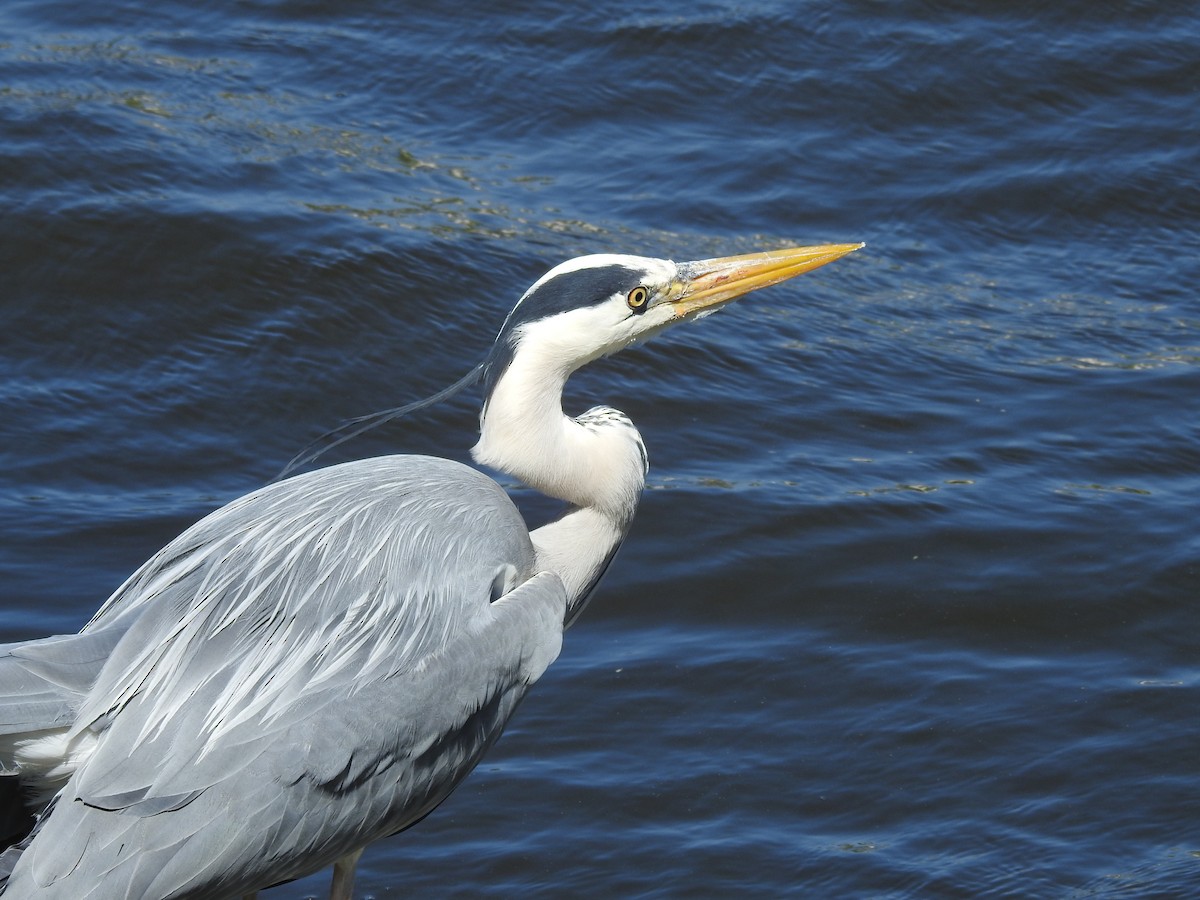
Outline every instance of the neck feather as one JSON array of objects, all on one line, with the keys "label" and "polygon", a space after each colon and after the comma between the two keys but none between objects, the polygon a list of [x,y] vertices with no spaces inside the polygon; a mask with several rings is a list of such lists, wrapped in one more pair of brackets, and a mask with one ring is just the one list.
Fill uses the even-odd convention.
[{"label": "neck feather", "polygon": [[569,601],[567,624],[577,615],[619,547],[630,526],[645,482],[646,458],[640,437],[627,416],[602,406],[573,419],[562,413],[561,396],[570,369],[555,368],[526,344],[496,382],[480,417],[480,439],[471,452],[475,460],[510,474],[536,490],[569,503],[572,508],[559,519],[532,532],[539,569],[557,572],[567,586]]},{"label": "neck feather", "polygon": [[508,473],[536,490],[582,508],[591,508],[627,527],[644,486],[646,462],[641,440],[630,420],[616,410],[600,407],[573,419],[563,414],[561,394],[571,370],[549,364],[534,347],[524,346],[495,384],[480,416],[480,439],[471,452],[476,461]]}]

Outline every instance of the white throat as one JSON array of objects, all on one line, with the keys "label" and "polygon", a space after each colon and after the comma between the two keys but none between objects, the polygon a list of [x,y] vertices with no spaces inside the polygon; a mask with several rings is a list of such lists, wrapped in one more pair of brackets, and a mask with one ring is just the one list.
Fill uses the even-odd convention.
[{"label": "white throat", "polygon": [[494,387],[480,417],[480,438],[471,452],[476,461],[508,473],[538,491],[572,504],[565,516],[531,532],[539,570],[555,571],[564,581],[569,597],[567,623],[576,617],[629,530],[645,480],[646,462],[641,440],[630,420],[616,410],[598,407],[574,419],[563,414],[561,397],[570,369],[552,364],[558,356],[553,348],[526,341]]},{"label": "white throat", "polygon": [[640,437],[629,419],[615,410],[599,406],[576,418],[565,416],[560,397],[571,370],[553,364],[554,349],[534,343],[523,345],[495,386],[480,416],[480,438],[471,452],[476,461],[508,473],[536,490],[582,508],[591,508],[625,525],[632,516],[645,479],[645,458]]}]

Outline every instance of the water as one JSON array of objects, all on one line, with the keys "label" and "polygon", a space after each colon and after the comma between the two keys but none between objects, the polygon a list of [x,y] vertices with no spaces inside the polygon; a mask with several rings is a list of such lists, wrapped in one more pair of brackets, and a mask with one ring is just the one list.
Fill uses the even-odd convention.
[{"label": "water", "polygon": [[[552,263],[580,253],[605,250],[694,258],[800,243],[867,240],[857,255],[580,373],[570,384],[569,408],[611,402],[634,417],[650,450],[652,473],[633,534],[597,598],[498,746],[447,803],[413,831],[370,848],[360,871],[359,896],[1184,897],[1200,894],[1200,766],[1197,761],[1200,450],[1200,127],[1200,16],[1186,3],[611,3],[584,10],[528,1],[497,12],[439,3],[96,3],[6,1],[0,8],[0,584],[0,639],[76,630],[127,573],[194,519],[268,479],[310,437],[347,417],[426,395],[471,368],[518,293]],[[475,395],[344,446],[331,460],[400,450],[463,458],[474,439]],[[325,873],[265,893],[272,900],[320,895]],[[534,515],[545,505],[513,484]]]}]

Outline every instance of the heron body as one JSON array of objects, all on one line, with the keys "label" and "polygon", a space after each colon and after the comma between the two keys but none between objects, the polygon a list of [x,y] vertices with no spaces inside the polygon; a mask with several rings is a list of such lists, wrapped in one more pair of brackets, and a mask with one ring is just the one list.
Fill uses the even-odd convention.
[{"label": "heron body", "polygon": [[39,816],[36,826],[0,857],[6,896],[48,898],[227,898],[300,877],[340,860],[352,863],[365,845],[410,826],[438,805],[479,762],[527,691],[559,654],[564,630],[579,614],[629,530],[646,475],[646,450],[628,417],[604,406],[570,418],[561,409],[562,386],[578,367],[760,287],[836,259],[858,245],[834,245],[684,264],[627,256],[584,257],[558,266],[529,289],[508,317],[481,371],[485,396],[474,458],[568,504],[564,516],[531,532],[505,492],[491,478],[464,464],[423,456],[385,456],[320,469],[271,484],[220,508],[178,536],[124,583],[80,633],[0,647],[0,786]]}]

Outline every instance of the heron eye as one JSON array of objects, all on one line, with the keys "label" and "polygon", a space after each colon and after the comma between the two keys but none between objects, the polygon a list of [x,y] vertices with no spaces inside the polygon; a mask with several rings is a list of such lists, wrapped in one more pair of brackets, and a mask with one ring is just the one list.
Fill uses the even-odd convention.
[{"label": "heron eye", "polygon": [[627,304],[630,309],[636,313],[644,312],[649,296],[649,292],[647,288],[639,285],[631,290],[627,296]]}]

